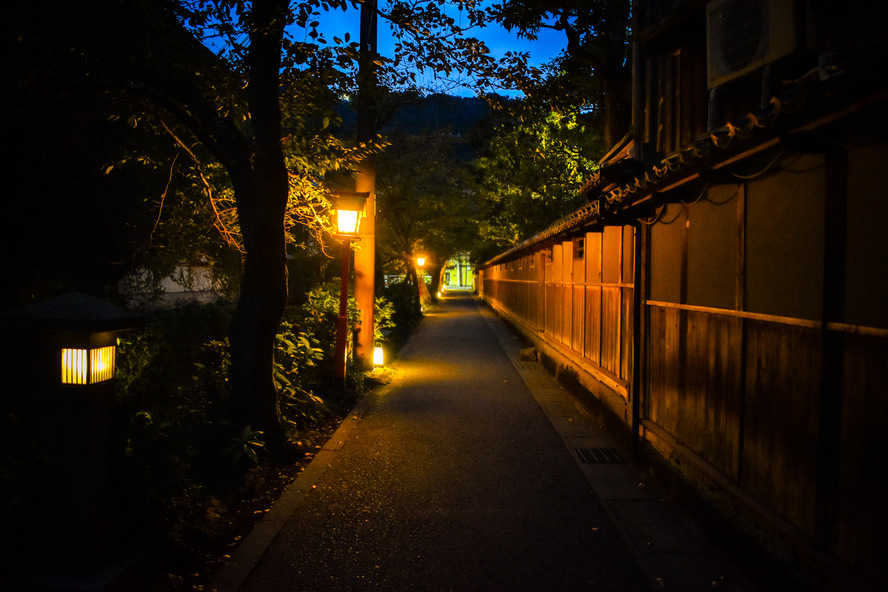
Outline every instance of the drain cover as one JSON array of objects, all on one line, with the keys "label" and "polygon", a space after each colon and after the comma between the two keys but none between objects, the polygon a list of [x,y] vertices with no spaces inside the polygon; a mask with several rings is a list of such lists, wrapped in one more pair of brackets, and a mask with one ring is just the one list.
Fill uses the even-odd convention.
[{"label": "drain cover", "polygon": [[599,464],[622,463],[620,456],[613,448],[575,448],[575,452],[583,463],[590,464]]}]

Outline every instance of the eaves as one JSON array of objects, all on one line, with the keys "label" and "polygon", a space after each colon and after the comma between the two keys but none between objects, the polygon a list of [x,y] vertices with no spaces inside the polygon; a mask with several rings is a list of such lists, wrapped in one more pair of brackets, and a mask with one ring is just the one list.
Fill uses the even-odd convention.
[{"label": "eaves", "polygon": [[580,190],[588,200],[587,204],[555,222],[544,230],[524,240],[485,263],[482,267],[497,264],[519,257],[525,251],[570,238],[589,229],[610,225],[634,224],[640,219],[650,217],[655,206],[679,199],[671,195],[677,189],[697,180],[709,181],[729,177],[731,166],[773,149],[797,150],[804,145],[818,145],[810,139],[816,131],[829,127],[858,112],[888,102],[888,91],[883,84],[854,89],[840,75],[826,81],[801,85],[771,100],[767,107],[736,122],[729,122],[679,150],[662,158],[658,163],[612,188],[602,192],[597,176],[588,180]]}]

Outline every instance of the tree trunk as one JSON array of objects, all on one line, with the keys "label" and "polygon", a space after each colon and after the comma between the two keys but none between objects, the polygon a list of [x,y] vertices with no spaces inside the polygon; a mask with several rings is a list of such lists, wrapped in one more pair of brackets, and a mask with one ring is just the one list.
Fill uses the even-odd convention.
[{"label": "tree trunk", "polygon": [[443,273],[443,265],[435,264],[430,266],[429,272],[431,279],[431,294],[437,294],[440,290],[442,271]]},{"label": "tree trunk", "polygon": [[286,444],[278,404],[278,394],[272,375],[275,336],[278,330],[287,299],[287,282],[282,211],[274,202],[286,201],[286,186],[283,192],[267,179],[260,179],[254,174],[254,182],[251,187],[237,192],[239,214],[246,251],[241,289],[237,306],[229,330],[229,339],[231,355],[232,390],[235,415],[241,422],[265,433],[264,439],[274,449],[280,449]]},{"label": "tree trunk", "polygon": [[287,444],[279,410],[277,389],[273,381],[274,338],[277,333],[287,300],[287,282],[284,219],[289,187],[281,141],[281,116],[279,100],[279,78],[284,23],[288,0],[253,0],[251,43],[248,61],[250,80],[247,90],[255,139],[252,167],[236,172],[231,171],[245,251],[241,291],[229,332],[232,368],[232,389],[235,411],[242,422],[264,432],[266,443],[273,449],[283,450]]}]

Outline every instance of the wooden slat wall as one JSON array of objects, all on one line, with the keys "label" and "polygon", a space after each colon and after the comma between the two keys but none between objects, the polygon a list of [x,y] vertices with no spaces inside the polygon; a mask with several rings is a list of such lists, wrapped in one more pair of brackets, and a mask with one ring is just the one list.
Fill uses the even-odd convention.
[{"label": "wooden slat wall", "polygon": [[814,534],[814,499],[819,407],[821,343],[818,330],[759,321],[747,320],[744,431],[742,435],[743,460],[740,480],[742,485],[806,532]]},{"label": "wooden slat wall", "polygon": [[680,420],[678,403],[681,391],[681,341],[680,337],[681,311],[677,309],[649,306],[650,321],[649,325],[648,354],[649,365],[648,378],[648,396],[646,400],[646,416],[672,434],[678,433]]},{"label": "wooden slat wall", "polygon": [[741,419],[743,411],[742,386],[742,351],[743,320],[739,318],[691,311],[687,313],[685,383],[682,393],[681,425],[688,426],[685,431],[687,439],[685,443],[727,475],[737,479],[739,468],[739,448]]},{"label": "wooden slat wall", "polygon": [[813,533],[815,473],[819,404],[816,394],[820,387],[820,340],[816,329],[694,310],[650,305],[650,316],[648,417],[716,468],[807,532]]},{"label": "wooden slat wall", "polygon": [[844,336],[844,372],[841,449],[839,454],[842,461],[839,477],[834,552],[849,564],[859,566],[870,580],[888,583],[884,568],[885,539],[884,526],[888,520],[888,510],[885,503],[885,489],[888,482],[888,463],[885,458],[884,433],[888,412],[888,338],[849,334]]},{"label": "wooden slat wall", "polygon": [[481,270],[484,298],[502,307],[532,330],[541,332],[558,343],[576,352],[588,362],[627,382],[632,372],[632,327],[634,230],[630,227],[609,227],[603,232],[587,233],[584,237],[584,255],[574,259],[574,241],[566,241],[530,253],[519,259]]}]

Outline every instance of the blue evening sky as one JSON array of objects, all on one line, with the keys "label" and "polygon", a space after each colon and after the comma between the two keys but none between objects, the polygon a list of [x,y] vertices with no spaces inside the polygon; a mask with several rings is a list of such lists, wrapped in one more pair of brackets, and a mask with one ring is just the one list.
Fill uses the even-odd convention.
[{"label": "blue evening sky", "polygon": [[[539,67],[559,55],[566,45],[566,38],[563,32],[544,29],[540,31],[538,40],[532,42],[519,38],[514,32],[510,33],[496,24],[482,29],[472,29],[468,34],[484,41],[493,57],[498,58],[503,57],[507,51],[528,52],[531,65]],[[321,15],[321,29],[330,43],[334,36],[343,39],[346,32],[350,34],[352,42],[359,39],[359,10],[351,10],[347,12],[339,11],[331,11]],[[394,40],[387,22],[383,19],[378,20],[378,29],[377,50],[383,57],[394,57]],[[448,93],[469,96],[475,94],[471,89],[450,89]],[[296,39],[302,31],[290,29],[290,33]],[[454,16],[459,24],[458,15]]]}]

